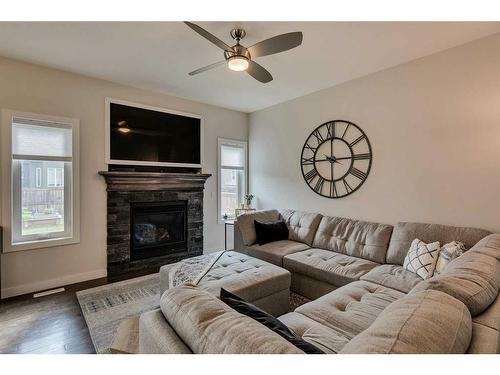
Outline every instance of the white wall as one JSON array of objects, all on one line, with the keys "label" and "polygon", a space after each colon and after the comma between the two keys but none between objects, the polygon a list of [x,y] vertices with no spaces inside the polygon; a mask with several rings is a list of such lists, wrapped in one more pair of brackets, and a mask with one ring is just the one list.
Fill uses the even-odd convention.
[{"label": "white wall", "polygon": [[0,108],[77,118],[81,120],[80,130],[81,152],[81,240],[80,244],[2,254],[2,296],[6,297],[105,276],[106,272],[106,195],[104,179],[96,173],[107,168],[104,162],[104,100],[105,96],[202,115],[205,119],[204,146],[204,172],[214,174],[206,183],[204,205],[205,209],[204,246],[206,252],[223,248],[224,238],[224,226],[217,224],[217,175],[217,136],[246,140],[248,133],[248,115],[242,113],[165,95],[149,92],[104,81],[7,59],[0,58]]},{"label": "white wall", "polygon": [[[285,207],[393,224],[399,221],[418,221],[479,227],[500,232],[500,36],[496,35],[358,79],[250,114],[249,142],[250,156],[250,191],[256,195],[258,208]],[[334,119],[349,120],[359,125],[369,137],[373,150],[373,163],[372,170],[365,184],[351,196],[337,200],[320,197],[308,188],[301,175],[300,162],[301,149],[308,135],[319,124]],[[321,69],[335,69],[335,66],[326,66]]]}]

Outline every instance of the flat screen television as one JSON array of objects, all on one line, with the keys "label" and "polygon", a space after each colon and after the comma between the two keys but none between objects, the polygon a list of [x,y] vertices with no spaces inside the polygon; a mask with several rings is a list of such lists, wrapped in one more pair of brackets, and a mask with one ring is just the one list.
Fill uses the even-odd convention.
[{"label": "flat screen television", "polygon": [[202,120],[201,116],[145,105],[106,98],[106,163],[116,165],[157,166],[201,168],[202,142]]}]

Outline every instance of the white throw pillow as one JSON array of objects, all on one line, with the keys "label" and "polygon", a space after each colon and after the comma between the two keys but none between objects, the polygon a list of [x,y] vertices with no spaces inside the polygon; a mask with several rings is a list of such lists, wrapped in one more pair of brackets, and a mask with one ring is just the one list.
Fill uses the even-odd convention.
[{"label": "white throw pillow", "polygon": [[433,276],[434,271],[440,250],[440,243],[438,242],[427,244],[416,238],[411,244],[410,248],[404,260],[404,268],[409,271],[415,273],[423,279],[426,279]]},{"label": "white throw pillow", "polygon": [[443,272],[443,271],[450,262],[461,255],[466,251],[464,244],[458,241],[453,241],[444,245],[443,245],[439,253],[438,259],[435,268],[434,275],[438,275]]}]

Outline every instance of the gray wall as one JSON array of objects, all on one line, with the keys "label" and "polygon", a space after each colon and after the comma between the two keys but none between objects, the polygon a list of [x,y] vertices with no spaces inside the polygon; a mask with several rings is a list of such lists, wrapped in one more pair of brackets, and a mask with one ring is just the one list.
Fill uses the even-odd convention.
[{"label": "gray wall", "polygon": [[[258,208],[286,207],[387,223],[402,221],[419,221],[479,227],[500,232],[500,36],[496,35],[386,70],[250,114],[249,142],[250,156],[250,190],[256,197]],[[373,150],[373,168],[365,184],[351,196],[336,200],[320,197],[310,190],[303,179],[300,167],[301,149],[310,132],[321,123],[334,119],[350,120],[363,128],[371,142]],[[323,69],[336,69],[331,65]]]}]

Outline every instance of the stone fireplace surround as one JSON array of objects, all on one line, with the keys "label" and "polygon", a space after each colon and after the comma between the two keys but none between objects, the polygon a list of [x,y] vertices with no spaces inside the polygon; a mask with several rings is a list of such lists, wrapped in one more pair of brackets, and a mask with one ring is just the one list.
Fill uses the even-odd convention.
[{"label": "stone fireplace surround", "polygon": [[[105,178],[107,185],[107,263],[108,277],[118,276],[123,273],[138,271],[151,268],[157,268],[161,265],[176,262],[184,258],[201,255],[203,251],[203,192],[206,179],[210,178],[211,174],[187,173],[130,172],[126,171],[102,171],[98,173]],[[180,252],[175,252],[170,254],[132,261],[130,255],[131,225],[131,204],[136,203],[158,202],[159,204],[173,201],[187,201],[187,250]]]}]

